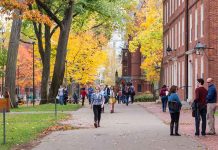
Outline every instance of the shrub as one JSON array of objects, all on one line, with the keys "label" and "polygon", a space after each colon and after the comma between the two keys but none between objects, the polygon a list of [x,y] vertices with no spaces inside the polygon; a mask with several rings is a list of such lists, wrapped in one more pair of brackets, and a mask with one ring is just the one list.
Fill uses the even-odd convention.
[{"label": "shrub", "polygon": [[135,96],[135,102],[151,102],[155,101],[152,94],[149,92],[150,93],[147,92],[145,93],[144,93],[140,95]]}]

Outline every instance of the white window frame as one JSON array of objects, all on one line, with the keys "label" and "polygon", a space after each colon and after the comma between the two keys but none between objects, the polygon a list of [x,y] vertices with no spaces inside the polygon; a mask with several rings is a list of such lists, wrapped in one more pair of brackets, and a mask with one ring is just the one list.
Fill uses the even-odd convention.
[{"label": "white window frame", "polygon": [[172,0],[170,0],[169,9],[169,16],[171,16],[171,8]]},{"label": "white window frame", "polygon": [[202,56],[201,59],[201,78],[203,78],[204,72],[204,56]]},{"label": "white window frame", "polygon": [[182,62],[182,87],[184,87],[185,83],[183,82],[185,82],[184,78],[185,74],[185,68],[184,70],[185,66],[184,67],[185,64],[183,60]]},{"label": "white window frame", "polygon": [[202,2],[201,7],[201,29],[200,34],[202,38],[204,35],[204,4]]},{"label": "white window frame", "polygon": [[180,62],[178,62],[178,86],[180,89],[181,86],[181,84],[180,77],[181,79],[180,75],[181,73]]},{"label": "white window frame", "polygon": [[198,59],[196,57],[195,62],[195,88],[197,88],[197,84],[198,74]]},{"label": "white window frame", "polygon": [[182,19],[182,47],[184,44],[184,36],[185,38],[184,33],[185,35],[184,26],[184,16]]},{"label": "white window frame", "polygon": [[177,46],[178,41],[177,43],[178,40],[177,35],[178,30],[177,32],[177,22],[175,25],[175,39],[174,37],[175,41],[175,49],[179,48]]},{"label": "white window frame", "polygon": [[181,37],[181,31],[180,27],[181,29],[180,20],[178,23],[178,47],[180,47]]},{"label": "white window frame", "polygon": [[172,27],[172,32],[171,30],[172,38],[171,36],[172,44],[172,50],[174,50],[175,49],[174,44],[174,27]]},{"label": "white window frame", "polygon": [[191,44],[192,40],[192,13],[190,13],[189,17],[190,21],[189,19],[190,22],[189,23],[189,41]]},{"label": "white window frame", "polygon": [[196,7],[195,12],[195,42],[198,38],[198,11]]}]

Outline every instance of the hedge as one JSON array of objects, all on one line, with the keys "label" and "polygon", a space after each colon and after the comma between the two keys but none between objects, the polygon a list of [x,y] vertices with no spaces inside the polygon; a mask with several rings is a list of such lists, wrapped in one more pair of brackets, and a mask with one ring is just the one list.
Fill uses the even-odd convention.
[{"label": "hedge", "polygon": [[135,102],[154,102],[155,101],[152,94],[150,93],[145,93],[135,96]]}]

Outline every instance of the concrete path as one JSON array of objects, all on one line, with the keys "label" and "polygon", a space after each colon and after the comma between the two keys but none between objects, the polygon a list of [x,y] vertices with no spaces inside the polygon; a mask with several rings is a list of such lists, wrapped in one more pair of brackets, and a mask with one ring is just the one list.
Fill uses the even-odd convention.
[{"label": "concrete path", "polygon": [[122,104],[116,104],[116,113],[112,114],[109,113],[109,106],[106,106],[106,112],[102,116],[101,127],[97,129],[93,128],[93,115],[92,110],[88,107],[83,108],[78,111],[73,113],[73,121],[69,121],[64,123],[70,123],[74,126],[81,127],[84,129],[75,130],[71,131],[64,131],[54,132],[41,140],[41,144],[34,148],[33,150],[199,150],[204,149],[203,147],[188,137],[184,136],[178,137],[169,137],[169,127],[153,115],[145,111],[146,110],[137,104],[126,106]]}]

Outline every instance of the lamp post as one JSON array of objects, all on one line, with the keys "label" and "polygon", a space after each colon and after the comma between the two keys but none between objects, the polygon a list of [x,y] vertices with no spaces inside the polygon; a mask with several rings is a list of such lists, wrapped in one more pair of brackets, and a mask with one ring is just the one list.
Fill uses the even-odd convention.
[{"label": "lamp post", "polygon": [[[2,52],[3,55],[4,51],[3,53],[4,50],[4,44],[5,40],[4,36],[5,30],[3,26],[3,24],[1,28],[2,40],[1,38],[2,42],[2,46],[1,48]],[[3,96],[4,90],[3,92],[4,86],[4,65],[6,64],[3,64],[2,69],[2,85],[1,90]],[[3,61],[3,63],[4,63],[4,62]]]},{"label": "lamp post", "polygon": [[208,61],[207,64],[208,68],[207,66],[207,77],[209,77],[209,70],[208,72],[209,65],[209,61],[214,61],[210,59],[209,58],[207,54],[208,53],[205,53],[205,49],[215,49],[213,48],[207,47],[207,46],[199,41],[198,41],[194,48],[196,53],[196,55],[204,55],[205,54],[205,57],[206,55]]},{"label": "lamp post", "polygon": [[33,73],[33,107],[35,104],[35,51],[34,53],[35,49],[35,42],[32,42],[33,50],[33,71],[32,69]]},{"label": "lamp post", "polygon": [[166,49],[167,56],[171,55],[172,49],[168,44],[168,47]]}]

